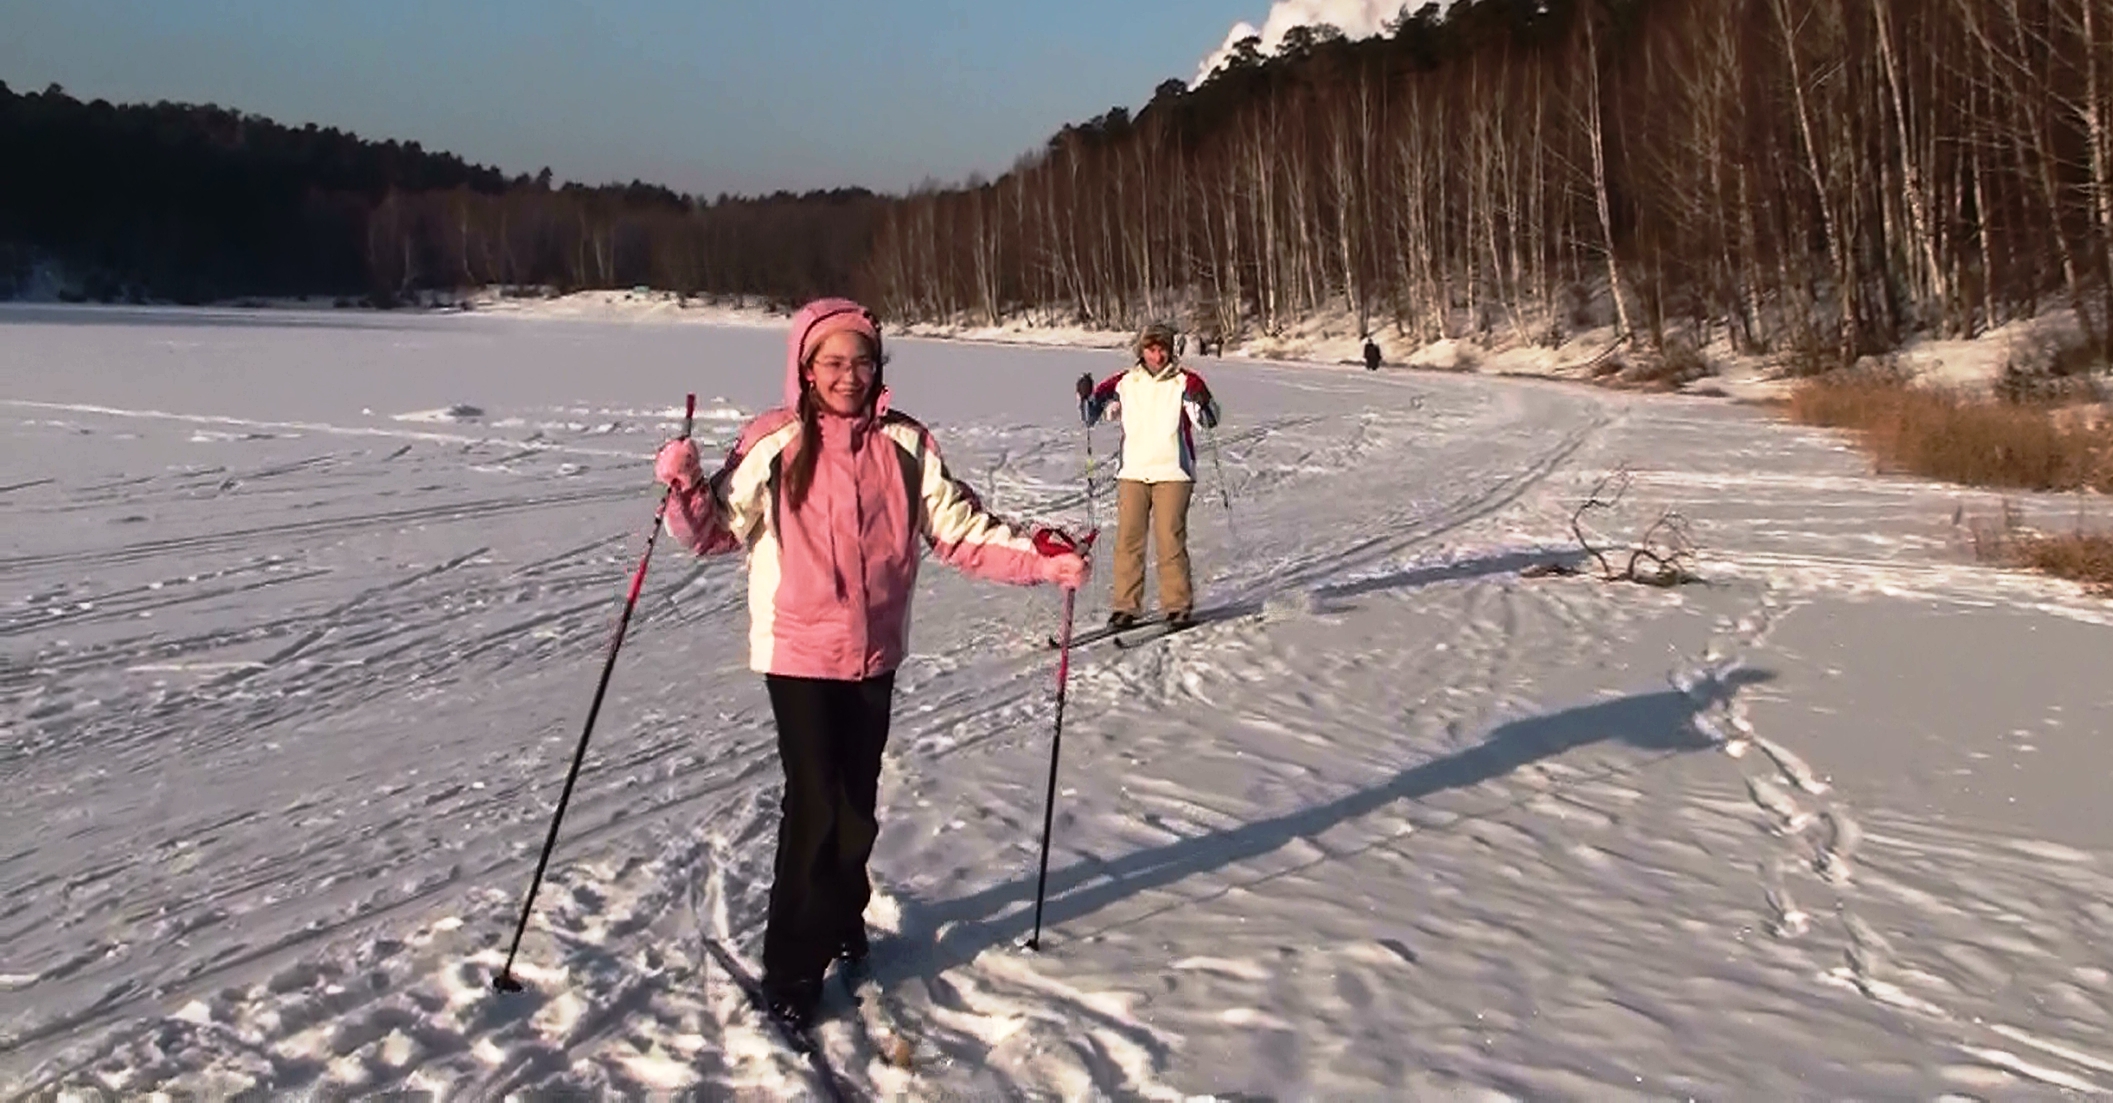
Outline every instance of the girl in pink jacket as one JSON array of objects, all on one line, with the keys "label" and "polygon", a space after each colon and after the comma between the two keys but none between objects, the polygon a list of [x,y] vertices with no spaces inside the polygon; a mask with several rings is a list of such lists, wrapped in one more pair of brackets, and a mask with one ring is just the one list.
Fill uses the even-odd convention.
[{"label": "girl in pink jacket", "polygon": [[847,299],[820,299],[797,313],[788,338],[784,406],[749,421],[715,475],[704,476],[694,443],[682,438],[662,446],[655,476],[672,489],[665,530],[700,556],[745,550],[749,561],[750,665],[764,676],[777,727],[785,787],[763,957],[765,994],[773,1013],[799,1028],[811,1020],[831,958],[860,962],[867,948],[863,916],[871,891],[866,867],[877,832],[877,784],[889,728],[894,674],[905,653],[910,602],[924,545],[957,569],[992,580],[1026,586],[1049,581],[1077,590],[1089,570],[1074,541],[1055,529],[1018,526],[987,512],[973,490],[950,474],[928,429],[888,407],[879,324],[869,310]]}]

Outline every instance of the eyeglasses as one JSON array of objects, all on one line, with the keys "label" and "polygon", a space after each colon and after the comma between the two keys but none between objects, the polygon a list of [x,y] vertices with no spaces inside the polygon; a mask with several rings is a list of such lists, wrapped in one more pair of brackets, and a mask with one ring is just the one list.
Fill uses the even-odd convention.
[{"label": "eyeglasses", "polygon": [[837,356],[817,357],[812,363],[815,370],[838,374],[853,370],[868,374],[872,373],[877,367],[877,360],[869,355],[852,358]]}]

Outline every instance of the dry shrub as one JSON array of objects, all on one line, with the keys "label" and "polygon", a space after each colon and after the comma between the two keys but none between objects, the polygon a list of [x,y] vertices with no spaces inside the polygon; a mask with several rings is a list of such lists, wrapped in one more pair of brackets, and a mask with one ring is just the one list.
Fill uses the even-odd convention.
[{"label": "dry shrub", "polygon": [[2078,530],[2048,537],[2021,537],[2015,545],[2018,562],[2049,575],[2081,582],[2094,594],[2113,599],[2113,532],[2082,532]]},{"label": "dry shrub", "polygon": [[1969,526],[1975,556],[1980,562],[2030,569],[2083,584],[2090,591],[2100,596],[2113,597],[2113,533],[2086,530],[2080,517],[2073,531],[2046,534],[2025,528],[2015,505],[2005,500],[2001,519],[1992,521],[1976,517]]},{"label": "dry shrub", "polygon": [[2044,335],[2012,346],[1992,389],[1998,398],[2019,405],[2061,406],[2105,402],[2108,397],[2106,385],[2096,376],[2106,367],[2096,348],[2074,336]]},{"label": "dry shrub", "polygon": [[1650,389],[1674,390],[1687,383],[1710,376],[1713,370],[1708,360],[1693,342],[1681,335],[1667,339],[1660,347],[1644,353],[1625,365],[1618,365],[1622,383]]},{"label": "dry shrub", "polygon": [[[1631,485],[1631,475],[1626,465],[1599,479],[1587,497],[1570,515],[1571,532],[1583,552],[1597,562],[1603,582],[1631,582],[1665,589],[1700,581],[1694,569],[1697,550],[1685,518],[1675,510],[1665,509],[1626,549],[1601,548],[1587,532],[1583,521],[1587,512],[1617,510]],[[1577,566],[1561,560],[1532,565],[1520,572],[1523,577],[1571,576],[1581,573]]]},{"label": "dry shrub", "polygon": [[1801,382],[1792,394],[1788,412],[1794,420],[1811,425],[1854,430],[1883,471],[1906,473],[1963,484],[2032,490],[2113,489],[2113,434],[2073,421],[2058,419],[2052,406],[1988,400],[1955,391],[1912,385],[1907,376],[1889,367],[1840,371]]},{"label": "dry shrub", "polygon": [[2017,405],[2040,406],[2058,406],[2104,402],[2107,397],[2107,390],[2104,384],[2093,377],[2036,372],[2022,368],[2014,362],[2006,365],[1991,387],[1999,399]]},{"label": "dry shrub", "polygon": [[2097,595],[2113,597],[2113,533],[2078,531],[2053,535],[2029,535],[2019,538],[2015,544],[2015,561],[2048,574],[2080,582]]},{"label": "dry shrub", "polygon": [[1906,399],[1912,378],[1888,361],[1871,367],[1840,369],[1806,380],[1792,389],[1787,408],[1792,418],[1799,422],[1824,428],[1861,430],[1894,416],[1899,404]]},{"label": "dry shrub", "polygon": [[2108,365],[2100,350],[2081,334],[2045,331],[2010,344],[2005,366],[2026,374],[2062,378],[2086,377],[2105,371]]}]

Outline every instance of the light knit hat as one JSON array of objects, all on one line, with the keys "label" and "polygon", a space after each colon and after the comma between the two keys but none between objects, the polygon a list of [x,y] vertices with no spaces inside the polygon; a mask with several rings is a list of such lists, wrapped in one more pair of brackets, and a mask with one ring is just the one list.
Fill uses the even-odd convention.
[{"label": "light knit hat", "polygon": [[1170,360],[1174,357],[1176,332],[1171,326],[1163,322],[1153,322],[1143,328],[1133,344],[1133,351],[1141,356],[1144,348],[1152,344],[1158,344],[1165,349]]}]

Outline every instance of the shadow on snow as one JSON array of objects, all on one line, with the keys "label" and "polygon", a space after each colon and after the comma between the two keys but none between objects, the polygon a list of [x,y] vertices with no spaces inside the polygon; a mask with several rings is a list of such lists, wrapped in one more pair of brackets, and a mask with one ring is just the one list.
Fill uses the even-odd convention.
[{"label": "shadow on snow", "polygon": [[[1696,716],[1725,703],[1745,685],[1773,680],[1769,671],[1736,670],[1706,684],[1699,700],[1672,688],[1510,721],[1495,729],[1484,742],[1446,757],[1414,765],[1377,784],[1329,802],[1232,829],[1182,839],[1107,861],[1089,858],[1050,871],[1042,923],[1045,932],[1129,898],[1274,852],[1297,839],[1312,839],[1337,826],[1391,806],[1500,779],[1526,765],[1594,744],[1616,742],[1657,757],[1705,749],[1714,745],[1693,726]],[[1031,930],[1035,870],[1028,868],[1016,879],[963,897],[929,904],[904,898],[901,941],[878,967],[884,982],[915,974],[929,978],[990,948],[1017,942]]]}]

